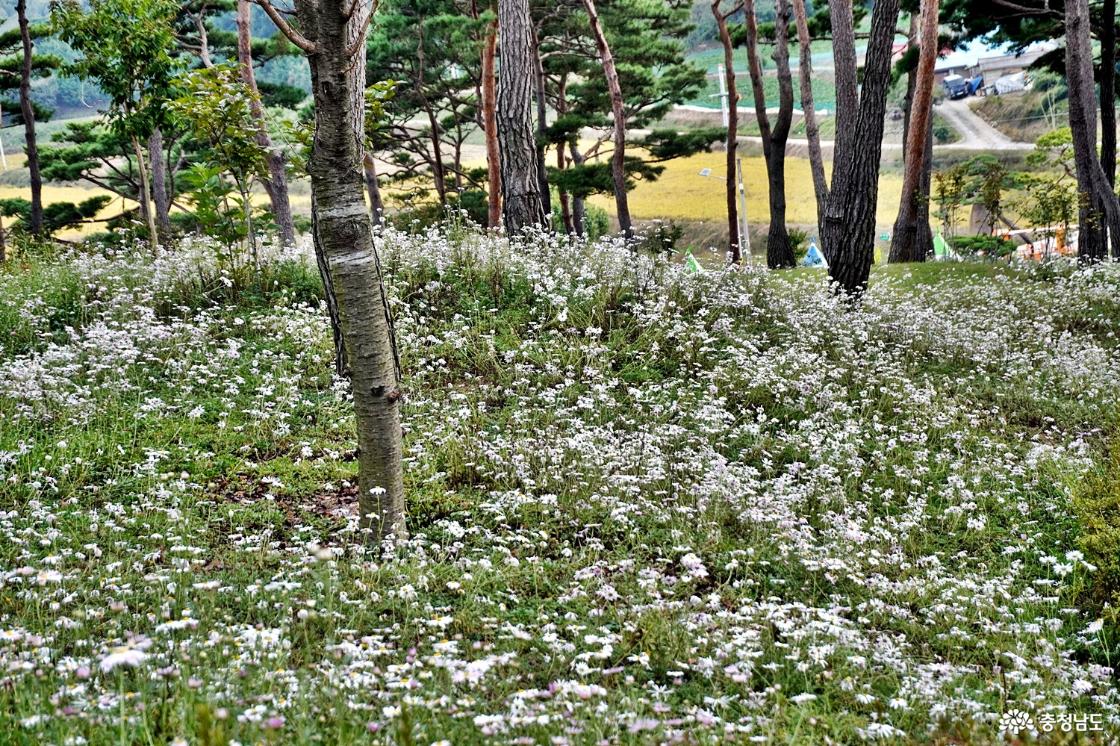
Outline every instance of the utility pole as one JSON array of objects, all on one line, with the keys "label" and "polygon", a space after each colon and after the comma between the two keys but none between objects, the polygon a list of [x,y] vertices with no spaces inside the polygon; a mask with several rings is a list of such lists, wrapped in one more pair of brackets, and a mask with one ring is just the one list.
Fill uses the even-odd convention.
[{"label": "utility pole", "polygon": [[748,223],[746,207],[746,199],[743,162],[742,158],[737,159],[737,177],[740,207],[739,211],[741,223],[741,243],[744,250],[744,255],[747,263],[751,264],[751,242]]},{"label": "utility pole", "polygon": [[725,129],[729,126],[729,113],[728,96],[725,67],[723,64],[718,64],[717,75],[720,91],[719,95],[722,117],[722,122]]}]

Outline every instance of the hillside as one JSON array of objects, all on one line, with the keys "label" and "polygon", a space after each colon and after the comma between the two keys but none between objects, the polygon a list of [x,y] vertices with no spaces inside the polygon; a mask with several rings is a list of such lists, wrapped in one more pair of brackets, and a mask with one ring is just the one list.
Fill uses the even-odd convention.
[{"label": "hillside", "polygon": [[302,253],[269,259],[260,274],[218,271],[206,244],[157,257],[97,252],[25,259],[0,270],[0,562],[0,728],[17,742],[285,743],[696,742],[854,743],[867,739],[994,743],[1000,711],[1120,713],[1086,591],[1095,584],[1092,524],[1082,520],[1090,475],[1105,467],[1120,382],[1120,273],[957,263],[878,269],[862,306],[848,307],[825,288],[821,273],[730,271],[692,274],[608,242],[584,249],[554,237],[515,246],[459,228],[453,234],[381,235],[405,376],[405,468],[411,540],[383,554],[357,548],[351,408],[346,383],[332,378],[329,331],[312,262]]}]

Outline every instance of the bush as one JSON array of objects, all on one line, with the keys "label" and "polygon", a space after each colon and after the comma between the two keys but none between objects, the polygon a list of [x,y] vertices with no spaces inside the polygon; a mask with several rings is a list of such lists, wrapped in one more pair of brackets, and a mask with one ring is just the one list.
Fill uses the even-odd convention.
[{"label": "bush", "polygon": [[1115,659],[1115,654],[1120,653],[1120,584],[1120,434],[1113,437],[1109,457],[1103,466],[1083,480],[1074,496],[1073,505],[1081,532],[1078,544],[1085,561],[1095,566],[1096,571],[1080,577],[1074,591],[1077,604],[1094,618],[1104,620],[1104,626],[1101,637],[1107,649],[1106,656]]},{"label": "bush", "polygon": [[1017,245],[1011,240],[996,235],[955,236],[949,240],[951,247],[957,252],[964,255],[982,255],[990,257],[1002,258],[1014,254]]},{"label": "bush", "polygon": [[799,263],[804,259],[808,252],[809,244],[809,238],[808,233],[804,230],[796,228],[790,228],[788,231],[789,242],[796,262]]}]

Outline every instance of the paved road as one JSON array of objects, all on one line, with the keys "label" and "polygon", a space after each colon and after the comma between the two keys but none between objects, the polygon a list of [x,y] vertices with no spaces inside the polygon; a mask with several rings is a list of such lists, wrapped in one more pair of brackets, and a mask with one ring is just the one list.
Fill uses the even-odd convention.
[{"label": "paved road", "polygon": [[935,111],[947,120],[952,127],[960,133],[962,140],[942,148],[1001,151],[1018,150],[1033,150],[1034,144],[1014,141],[989,124],[972,110],[969,104],[971,99],[967,98],[953,101],[947,101],[935,107]]},{"label": "paved road", "polygon": [[[1032,143],[1014,141],[990,125],[972,110],[968,98],[954,101],[947,101],[935,107],[935,111],[944,117],[951,127],[960,134],[961,139],[953,143],[933,145],[938,150],[987,151],[1026,151],[1035,148]],[[679,110],[708,113],[718,117],[718,110],[689,106],[679,106]],[[834,141],[822,140],[821,145],[826,157],[831,157]],[[901,142],[883,142],[883,151],[902,150]],[[808,143],[806,139],[791,138],[787,143],[792,147],[807,147]],[[740,141],[761,145],[761,137],[741,136]],[[753,116],[753,110],[739,107],[740,116]],[[795,109],[795,116],[800,116],[801,112]],[[776,110],[767,110],[776,114]]]}]

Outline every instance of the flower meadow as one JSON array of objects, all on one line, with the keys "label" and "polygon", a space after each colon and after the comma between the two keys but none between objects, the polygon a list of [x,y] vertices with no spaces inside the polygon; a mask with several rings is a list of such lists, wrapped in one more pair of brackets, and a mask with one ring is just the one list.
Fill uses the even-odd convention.
[{"label": "flower meadow", "polygon": [[962,263],[879,269],[858,307],[833,297],[820,273],[725,270],[696,275],[608,240],[588,247],[549,237],[518,243],[462,231],[378,235],[404,367],[405,474],[411,539],[396,548],[365,548],[357,528],[354,447],[347,384],[333,376],[331,337],[314,263],[306,251],[274,252],[257,274],[222,272],[202,243],[164,254],[74,253],[15,262],[0,271],[0,739],[14,744],[501,743],[1002,743],[1001,714],[1099,713],[1102,743],[1120,731],[1111,624],[1083,598],[1104,571],[1089,549],[1077,495],[1107,464],[1118,423],[1120,271]]}]

